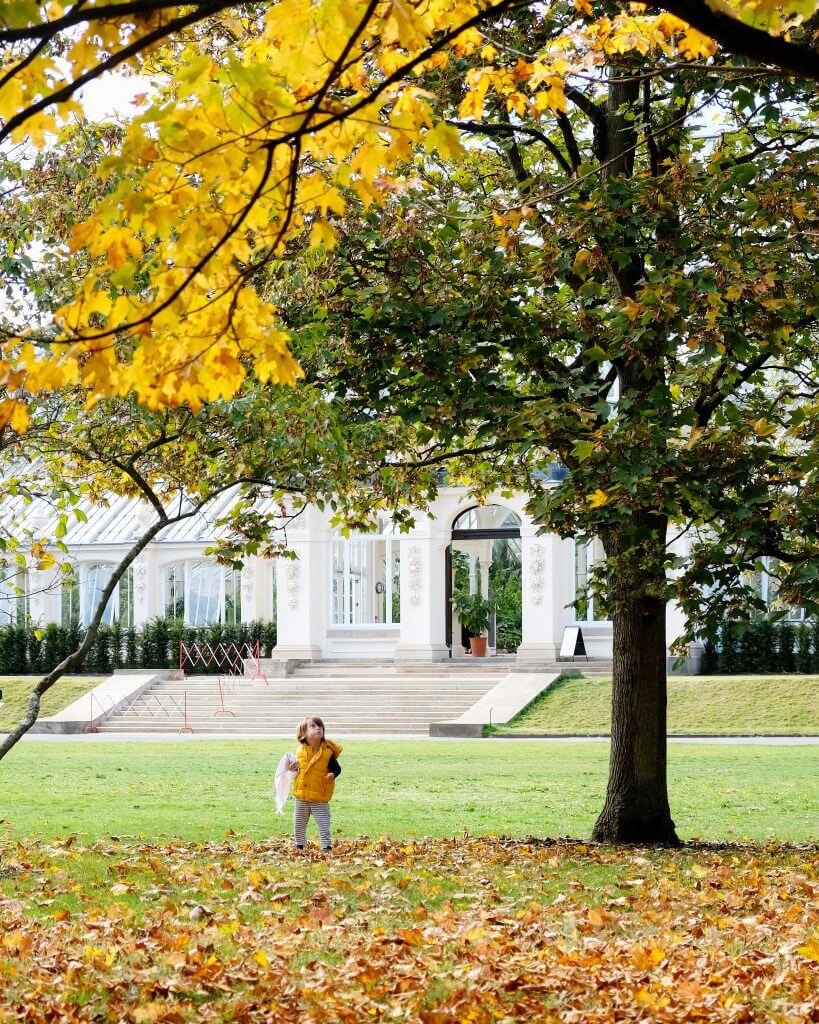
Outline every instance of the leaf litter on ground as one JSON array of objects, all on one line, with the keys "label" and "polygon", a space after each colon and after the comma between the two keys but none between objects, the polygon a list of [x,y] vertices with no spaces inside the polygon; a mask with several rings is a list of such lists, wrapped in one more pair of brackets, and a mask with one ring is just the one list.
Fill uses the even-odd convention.
[{"label": "leaf litter on ground", "polygon": [[693,844],[677,851],[600,848],[578,841],[460,837],[442,839],[341,841],[328,857],[311,850],[299,857],[282,840],[252,841],[229,835],[223,841],[146,843],[119,838],[84,845],[74,837],[43,843],[0,840],[0,1021],[124,1021],[175,1024],[190,1021],[360,1022],[406,1020],[429,1024],[648,1021],[819,1021],[819,889],[816,845]]}]

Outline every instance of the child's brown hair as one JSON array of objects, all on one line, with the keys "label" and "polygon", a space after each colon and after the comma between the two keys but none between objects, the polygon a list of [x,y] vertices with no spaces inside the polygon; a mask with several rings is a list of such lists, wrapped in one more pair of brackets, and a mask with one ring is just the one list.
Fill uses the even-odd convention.
[{"label": "child's brown hair", "polygon": [[322,729],[322,738],[324,738],[325,727],[322,719],[316,716],[308,716],[301,721],[297,730],[297,738],[299,742],[303,744],[307,742],[306,737],[308,725],[312,723]]}]

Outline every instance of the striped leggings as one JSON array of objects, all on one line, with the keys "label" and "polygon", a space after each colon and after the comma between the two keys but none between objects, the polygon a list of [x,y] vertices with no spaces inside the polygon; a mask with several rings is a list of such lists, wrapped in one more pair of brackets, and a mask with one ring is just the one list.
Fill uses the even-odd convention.
[{"label": "striped leggings", "polygon": [[310,815],[314,816],[319,832],[322,849],[327,850],[331,848],[330,815],[330,809],[329,802],[311,802],[295,798],[294,817],[294,846],[303,847],[306,839],[306,832]]}]

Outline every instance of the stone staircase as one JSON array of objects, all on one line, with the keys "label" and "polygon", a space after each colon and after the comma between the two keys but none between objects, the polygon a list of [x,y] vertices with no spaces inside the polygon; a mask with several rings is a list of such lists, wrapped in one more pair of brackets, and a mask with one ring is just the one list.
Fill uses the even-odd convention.
[{"label": "stone staircase", "polygon": [[187,722],[195,734],[294,736],[297,723],[309,713],[322,716],[330,736],[390,734],[428,735],[430,723],[459,717],[510,672],[511,664],[499,658],[472,662],[468,659],[434,665],[397,666],[392,662],[314,662],[298,668],[289,677],[264,681],[235,678],[220,681],[218,677],[198,676],[158,682],[136,700],[132,706],[99,724],[101,733],[178,733],[183,722],[182,711],[187,693]]}]

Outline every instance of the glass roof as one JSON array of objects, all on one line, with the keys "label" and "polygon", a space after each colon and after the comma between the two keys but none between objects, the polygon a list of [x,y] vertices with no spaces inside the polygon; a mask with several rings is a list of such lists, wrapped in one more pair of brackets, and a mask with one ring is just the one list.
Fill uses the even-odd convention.
[{"label": "glass roof", "polygon": [[460,514],[453,523],[453,530],[470,530],[515,529],[519,528],[521,523],[520,517],[509,509],[499,505],[486,505],[471,508]]}]

